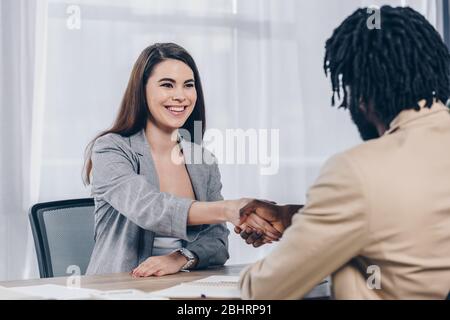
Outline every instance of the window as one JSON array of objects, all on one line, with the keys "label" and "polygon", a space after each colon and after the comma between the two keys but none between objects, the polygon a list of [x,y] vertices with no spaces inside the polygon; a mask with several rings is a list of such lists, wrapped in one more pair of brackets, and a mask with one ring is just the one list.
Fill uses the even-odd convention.
[{"label": "window", "polygon": [[450,0],[442,0],[443,4],[443,22],[444,40],[449,47],[450,49]]}]

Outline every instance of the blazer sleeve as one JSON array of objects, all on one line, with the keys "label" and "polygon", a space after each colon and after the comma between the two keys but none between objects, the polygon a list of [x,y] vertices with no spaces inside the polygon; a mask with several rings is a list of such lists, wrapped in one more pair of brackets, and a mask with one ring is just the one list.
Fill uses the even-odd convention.
[{"label": "blazer sleeve", "polygon": [[241,294],[244,299],[299,299],[312,290],[315,286],[358,254],[368,241],[367,194],[360,174],[350,160],[342,153],[329,160],[322,170],[317,181],[309,190],[305,207],[294,216],[291,227],[286,230],[278,246],[264,259],[248,267],[242,271],[240,281]]},{"label": "blazer sleeve", "polygon": [[138,160],[134,159],[135,155],[122,139],[113,135],[106,135],[96,140],[93,147],[92,158],[93,167],[92,174],[92,192],[93,196],[108,203],[121,214],[137,225],[144,229],[190,241],[195,240],[196,234],[187,232],[187,220],[189,208],[194,200],[179,198],[167,193],[162,193],[142,176],[137,173]]},{"label": "blazer sleeve", "polygon": [[[201,269],[213,265],[223,265],[229,259],[228,242],[229,231],[225,223],[221,224],[205,225],[205,229],[200,232],[198,238],[194,241],[186,243],[186,248],[196,254],[199,259],[195,269]],[[210,166],[209,180],[207,189],[208,195],[208,201],[219,201],[224,199],[221,194],[222,184],[218,165],[215,163]]]}]

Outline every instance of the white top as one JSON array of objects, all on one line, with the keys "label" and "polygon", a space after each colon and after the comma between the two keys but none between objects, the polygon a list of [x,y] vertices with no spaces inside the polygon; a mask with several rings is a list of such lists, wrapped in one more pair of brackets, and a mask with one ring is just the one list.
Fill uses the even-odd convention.
[{"label": "white top", "polygon": [[169,254],[175,250],[178,249],[182,248],[182,241],[181,239],[165,236],[159,235],[155,235],[154,240],[152,255],[153,256],[160,256]]}]

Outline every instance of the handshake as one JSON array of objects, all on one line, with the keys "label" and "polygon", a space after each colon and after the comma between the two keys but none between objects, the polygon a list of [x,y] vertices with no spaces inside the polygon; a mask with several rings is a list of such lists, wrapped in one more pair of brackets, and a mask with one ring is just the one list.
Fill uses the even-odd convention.
[{"label": "handshake", "polygon": [[281,206],[273,202],[263,200],[247,199],[231,201],[230,205],[234,206],[234,210],[230,210],[229,221],[235,225],[234,231],[238,234],[245,240],[247,244],[253,245],[255,248],[274,241],[279,241],[286,228],[290,227],[293,215],[299,211],[304,206],[300,205],[285,205]]}]

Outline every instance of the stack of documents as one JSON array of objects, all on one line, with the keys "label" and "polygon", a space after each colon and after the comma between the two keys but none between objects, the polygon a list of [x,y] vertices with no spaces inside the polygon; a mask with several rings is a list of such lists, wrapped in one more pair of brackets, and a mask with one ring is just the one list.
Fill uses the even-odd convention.
[{"label": "stack of documents", "polygon": [[[235,299],[241,298],[239,287],[238,285],[239,281],[239,276],[211,276],[196,281],[183,283],[160,291],[152,292],[153,294],[170,298],[184,299],[191,298],[212,298]],[[312,299],[330,297],[330,288],[328,280],[325,280],[304,297],[306,299]]]},{"label": "stack of documents", "polygon": [[151,293],[161,296],[172,298],[213,298],[240,299],[240,291],[238,286],[239,276],[211,276],[206,278],[191,282],[188,282],[177,285],[170,288]]}]

